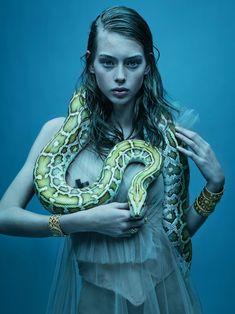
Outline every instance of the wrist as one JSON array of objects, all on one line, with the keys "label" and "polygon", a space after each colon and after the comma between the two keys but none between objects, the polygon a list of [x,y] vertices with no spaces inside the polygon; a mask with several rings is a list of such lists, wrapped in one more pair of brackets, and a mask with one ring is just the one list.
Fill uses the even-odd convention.
[{"label": "wrist", "polygon": [[206,187],[209,191],[213,193],[217,193],[222,191],[224,186],[224,179],[223,181],[215,182],[210,181],[210,182],[208,181],[206,185]]},{"label": "wrist", "polygon": [[90,221],[90,217],[89,210],[85,210],[83,211],[79,211],[74,213],[62,215],[60,218],[60,222],[61,228],[65,234],[70,234],[74,233],[81,232],[91,231],[90,225],[91,225]]},{"label": "wrist", "polygon": [[220,200],[222,196],[224,191],[223,186],[222,189],[220,191],[216,192],[212,192],[206,187],[204,187],[199,196],[200,197],[197,197],[194,203],[194,208],[198,214],[204,217],[208,217],[214,210],[217,204]]},{"label": "wrist", "polygon": [[48,224],[49,228],[50,231],[52,236],[62,237],[63,236],[68,235],[64,233],[61,227],[60,220],[61,214],[54,214],[49,216]]}]

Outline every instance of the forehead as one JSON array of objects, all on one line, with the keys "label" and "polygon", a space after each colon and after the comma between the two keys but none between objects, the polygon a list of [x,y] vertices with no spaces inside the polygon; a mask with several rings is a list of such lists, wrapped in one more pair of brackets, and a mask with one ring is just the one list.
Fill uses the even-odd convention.
[{"label": "forehead", "polygon": [[144,52],[142,46],[136,41],[123,36],[117,33],[113,32],[109,32],[105,30],[100,29],[98,30],[97,43],[97,49],[96,53],[97,55],[101,54],[105,54],[114,56],[118,58],[126,57],[131,56],[138,53],[138,54],[142,54],[144,57]]}]

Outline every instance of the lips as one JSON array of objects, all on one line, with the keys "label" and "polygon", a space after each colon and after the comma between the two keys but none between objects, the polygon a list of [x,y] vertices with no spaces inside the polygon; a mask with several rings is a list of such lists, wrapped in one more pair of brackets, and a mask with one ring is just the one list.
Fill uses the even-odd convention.
[{"label": "lips", "polygon": [[117,88],[112,89],[112,91],[123,92],[127,92],[128,90],[128,89],[121,87]]},{"label": "lips", "polygon": [[122,98],[126,97],[126,96],[128,93],[128,89],[120,87],[121,88],[116,88],[112,89],[112,92],[114,96],[118,98]]}]

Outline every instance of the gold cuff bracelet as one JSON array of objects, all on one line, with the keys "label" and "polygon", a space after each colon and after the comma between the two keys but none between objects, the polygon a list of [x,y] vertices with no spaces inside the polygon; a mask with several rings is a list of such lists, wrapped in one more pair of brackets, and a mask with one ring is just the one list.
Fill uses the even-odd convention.
[{"label": "gold cuff bracelet", "polygon": [[224,190],[224,189],[217,193],[210,192],[205,186],[197,199],[196,197],[196,199],[194,203],[194,207],[198,214],[204,217],[208,217],[214,210],[217,204],[220,200],[223,194]]},{"label": "gold cuff bracelet", "polygon": [[53,236],[61,237],[66,235],[64,233],[62,230],[60,224],[60,216],[62,215],[58,214],[54,214],[56,215],[51,215],[49,218],[49,223],[48,221],[49,228]]}]

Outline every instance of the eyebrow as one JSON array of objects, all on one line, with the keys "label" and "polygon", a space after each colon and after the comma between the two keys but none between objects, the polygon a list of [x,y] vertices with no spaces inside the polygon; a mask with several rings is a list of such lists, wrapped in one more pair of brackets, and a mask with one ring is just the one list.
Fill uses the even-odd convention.
[{"label": "eyebrow", "polygon": [[[141,58],[143,58],[143,56],[139,54],[138,54],[125,58],[126,59]],[[113,56],[106,54],[100,54],[99,57],[104,57],[114,59],[118,59]]]}]

